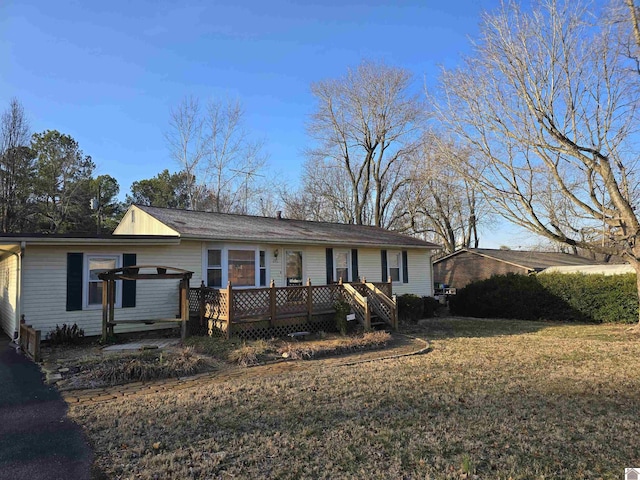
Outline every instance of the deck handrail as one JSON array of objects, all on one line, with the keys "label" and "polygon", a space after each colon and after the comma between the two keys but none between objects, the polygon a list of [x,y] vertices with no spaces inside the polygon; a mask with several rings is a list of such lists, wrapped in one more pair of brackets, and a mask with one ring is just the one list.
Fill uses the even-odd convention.
[{"label": "deck handrail", "polygon": [[371,327],[371,314],[367,297],[363,296],[350,284],[342,284],[345,293],[345,297],[352,307],[355,307],[354,310],[356,314],[363,323],[365,330],[369,330]]},{"label": "deck handrail", "polygon": [[366,282],[365,284],[371,292],[376,299],[386,304],[389,309],[390,313],[389,317],[387,319],[387,314],[384,310],[378,309],[378,305],[374,302],[372,302],[372,306],[378,315],[384,318],[391,324],[392,328],[397,329],[397,305],[395,301],[389,297],[373,283]]}]

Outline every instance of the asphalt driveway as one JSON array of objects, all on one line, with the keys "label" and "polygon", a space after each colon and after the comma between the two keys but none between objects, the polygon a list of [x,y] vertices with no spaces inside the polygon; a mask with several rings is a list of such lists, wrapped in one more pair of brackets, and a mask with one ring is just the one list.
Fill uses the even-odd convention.
[{"label": "asphalt driveway", "polygon": [[66,417],[67,406],[56,389],[43,383],[43,376],[39,368],[22,354],[18,353],[8,339],[0,334],[0,479],[23,480],[63,480],[90,479],[93,454],[79,426]]}]

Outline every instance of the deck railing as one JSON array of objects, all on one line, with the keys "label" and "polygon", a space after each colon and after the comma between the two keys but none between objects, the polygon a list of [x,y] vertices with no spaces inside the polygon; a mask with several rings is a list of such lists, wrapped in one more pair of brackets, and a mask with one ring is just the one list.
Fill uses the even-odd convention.
[{"label": "deck railing", "polygon": [[[271,325],[297,319],[303,322],[312,322],[315,318],[334,313],[336,301],[346,299],[344,286],[340,284],[320,285],[313,285],[308,280],[307,285],[301,286],[275,287],[273,281],[269,287],[255,288],[239,288],[229,285],[223,289],[210,288],[203,285],[198,288],[191,288],[189,294],[190,317],[198,317],[202,327],[207,326],[210,334],[213,328],[223,332],[226,337],[232,336],[234,325],[244,328],[255,322],[267,322]],[[349,285],[362,296],[371,295],[371,285],[388,297],[391,293],[391,283],[366,283],[354,282]]]}]

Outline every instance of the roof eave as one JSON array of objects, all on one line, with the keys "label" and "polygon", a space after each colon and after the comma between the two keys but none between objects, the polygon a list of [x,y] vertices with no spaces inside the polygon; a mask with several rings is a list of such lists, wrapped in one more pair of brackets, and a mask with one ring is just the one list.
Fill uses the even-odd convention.
[{"label": "roof eave", "polygon": [[180,237],[165,237],[159,238],[135,236],[127,236],[125,239],[123,235],[115,235],[117,236],[106,238],[96,238],[52,237],[13,237],[9,238],[5,237],[0,237],[0,244],[20,244],[24,242],[28,245],[175,245],[180,244]]},{"label": "roof eave", "polygon": [[248,239],[245,237],[236,237],[214,238],[205,236],[182,234],[181,238],[187,240],[209,242],[230,242],[253,243],[259,243],[273,245],[302,245],[311,246],[315,245],[326,246],[334,246],[338,245],[367,248],[374,248],[379,247],[405,249],[409,248],[429,250],[433,250],[441,248],[439,245],[418,245],[395,243],[372,242],[368,243],[362,242],[331,241],[325,240],[315,240],[293,239],[286,238],[278,239]]}]

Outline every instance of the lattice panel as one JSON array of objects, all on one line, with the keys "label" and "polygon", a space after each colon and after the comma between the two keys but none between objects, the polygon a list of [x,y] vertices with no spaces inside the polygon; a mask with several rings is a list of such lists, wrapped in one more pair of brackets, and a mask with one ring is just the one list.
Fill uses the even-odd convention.
[{"label": "lattice panel", "polygon": [[190,314],[199,315],[199,311],[200,289],[198,288],[191,288],[188,293],[189,305],[189,310]]},{"label": "lattice panel", "polygon": [[226,337],[226,333],[228,325],[227,321],[219,320],[215,320],[211,319],[207,322],[208,324],[207,335],[213,337]]},{"label": "lattice panel", "polygon": [[374,283],[376,282],[372,283],[388,297],[391,298],[392,294],[392,285],[391,283],[383,282]]},{"label": "lattice panel", "polygon": [[371,308],[380,318],[390,324],[392,316],[390,307],[378,297],[375,293],[371,292],[368,297],[368,301]]},{"label": "lattice panel", "polygon": [[252,289],[248,290],[233,290],[233,306],[234,310],[233,317],[235,319],[257,316],[268,316],[270,313],[270,293],[269,289]]},{"label": "lattice panel", "polygon": [[276,315],[290,314],[294,314],[298,313],[302,314],[307,313],[308,287],[289,287],[285,289],[276,289]]},{"label": "lattice panel", "polygon": [[364,284],[362,283],[353,283],[349,284],[361,295],[363,296],[367,296],[370,291],[368,287]]},{"label": "lattice panel", "polygon": [[313,333],[321,331],[336,331],[334,318],[329,318],[318,321],[301,323],[288,325],[259,328],[254,328],[250,325],[243,325],[241,330],[238,325],[234,325],[233,335],[244,340],[252,340],[264,338],[284,337],[291,333],[303,331],[308,331]]},{"label": "lattice panel", "polygon": [[334,308],[335,301],[343,299],[342,292],[342,287],[338,285],[328,285],[324,286],[316,286],[312,287],[312,298],[314,311],[328,310]]}]

